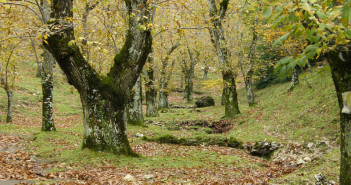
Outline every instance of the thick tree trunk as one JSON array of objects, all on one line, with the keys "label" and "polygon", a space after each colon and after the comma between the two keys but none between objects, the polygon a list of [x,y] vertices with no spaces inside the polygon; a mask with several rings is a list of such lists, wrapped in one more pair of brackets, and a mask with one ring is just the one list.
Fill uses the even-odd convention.
[{"label": "thick tree trunk", "polygon": [[144,121],[142,109],[142,93],[141,78],[139,77],[134,87],[134,90],[132,102],[130,103],[128,112],[127,113],[128,123],[134,125],[138,125],[140,126],[144,124]]},{"label": "thick tree trunk", "polygon": [[350,52],[351,46],[347,46],[347,47],[327,53],[326,56],[331,69],[332,76],[334,83],[338,100],[340,111],[340,118],[341,140],[340,148],[341,152],[340,175],[340,185],[347,185],[351,184],[351,113],[343,113],[342,110],[344,106],[344,102],[343,100],[342,93],[351,91],[351,54]]},{"label": "thick tree trunk", "polygon": [[218,10],[215,0],[208,0],[209,6],[209,13],[212,18],[211,21],[212,24],[210,29],[211,40],[214,45],[216,49],[218,58],[220,63],[222,67],[222,74],[224,83],[225,93],[225,117],[233,117],[240,113],[238,103],[236,87],[234,74],[231,63],[228,61],[226,41],[224,37],[224,33],[221,22],[225,15],[229,2],[229,0],[222,0]]},{"label": "thick tree trunk", "polygon": [[46,33],[49,37],[44,41],[45,45],[52,54],[66,75],[69,83],[73,85],[78,91],[80,95],[83,108],[84,120],[83,148],[88,148],[94,150],[99,150],[128,155],[136,155],[131,149],[127,138],[125,114],[126,108],[130,99],[131,90],[135,84],[146,61],[148,55],[151,49],[152,39],[149,29],[137,29],[141,25],[147,25],[150,14],[147,5],[147,0],[136,0],[126,1],[129,16],[129,27],[124,45],[119,53],[115,56],[113,65],[109,73],[105,76],[101,76],[89,64],[80,52],[80,48],[76,45],[74,33],[74,25],[66,17],[73,17],[73,0],[60,1],[55,0],[51,3],[53,23],[48,25],[51,31]]},{"label": "thick tree trunk", "polygon": [[167,88],[168,84],[164,82],[161,82],[161,90],[159,92],[159,100],[158,109],[169,108],[168,99],[168,95]]},{"label": "thick tree trunk", "polygon": [[223,78],[226,84],[225,89],[224,87],[225,99],[225,117],[232,117],[238,114],[240,114],[237,98],[237,96],[236,85],[233,73],[230,71],[228,72],[223,72]]},{"label": "thick tree trunk", "polygon": [[53,112],[53,69],[54,59],[50,52],[46,49],[44,47],[43,57],[44,61],[42,64],[42,71],[41,77],[42,89],[43,98],[42,105],[42,131],[52,131],[56,130],[56,129],[54,125]]},{"label": "thick tree trunk", "polygon": [[6,122],[8,123],[12,122],[12,109],[13,99],[13,95],[12,91],[8,90],[6,90],[8,102],[8,104],[7,109],[8,107],[7,113],[7,117]]},{"label": "thick tree trunk", "polygon": [[186,81],[185,86],[184,95],[184,99],[186,99],[188,103],[192,102],[193,100],[193,80],[191,79],[194,79],[190,76],[192,76],[191,74],[187,74],[186,76],[185,83]]},{"label": "thick tree trunk", "polygon": [[[42,105],[42,131],[55,131],[56,129],[54,125],[53,106],[53,69],[55,62],[55,60],[49,51],[42,45],[41,46],[43,50],[42,56],[44,61],[41,64],[37,58],[38,68],[38,73],[40,70],[40,74],[42,86],[42,92],[43,96]],[[50,20],[50,6],[48,1],[46,0],[41,0],[40,3],[40,10],[43,17],[43,20],[46,22]],[[34,50],[35,54],[36,58],[37,57],[37,53],[36,51],[34,42],[32,40],[32,46]]]},{"label": "thick tree trunk", "polygon": [[158,116],[157,103],[157,92],[155,87],[154,68],[154,59],[152,53],[149,56],[148,64],[146,72],[146,88],[145,92],[146,102],[146,117],[156,117]]}]

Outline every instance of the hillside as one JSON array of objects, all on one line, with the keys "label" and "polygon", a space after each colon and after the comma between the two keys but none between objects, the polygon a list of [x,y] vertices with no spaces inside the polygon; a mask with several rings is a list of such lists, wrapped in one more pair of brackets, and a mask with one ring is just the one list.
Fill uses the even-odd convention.
[{"label": "hillside", "polygon": [[[266,183],[287,184],[316,183],[315,176],[320,173],[328,180],[338,182],[340,155],[338,145],[339,139],[338,108],[333,84],[329,72],[323,72],[308,79],[313,88],[307,87],[305,79],[290,93],[286,93],[291,84],[285,83],[274,85],[256,92],[258,104],[252,107],[247,107],[244,87],[239,90],[239,97],[241,114],[232,120],[221,120],[224,108],[220,104],[220,93],[213,89],[203,89],[198,76],[195,84],[196,90],[215,97],[216,106],[207,108],[173,108],[164,111],[157,118],[146,118],[146,127],[128,126],[128,134],[133,150],[143,156],[138,158],[123,157],[110,154],[80,149],[83,131],[81,106],[78,94],[56,70],[54,96],[55,124],[58,132],[40,132],[41,120],[40,79],[34,77],[36,66],[27,62],[20,70],[21,80],[17,82],[14,95],[14,122],[10,124],[5,123],[6,113],[6,92],[0,90],[0,179],[9,183],[53,183],[72,182],[77,184],[89,182],[98,183],[110,183],[125,182],[124,177],[130,173],[137,183],[197,184],[202,183],[246,183],[261,184]],[[247,150],[221,146],[221,138],[231,138],[243,142],[244,146],[251,146],[259,141],[274,142],[281,146],[269,159],[249,155]],[[232,123],[226,133],[216,134],[204,124],[191,124],[206,121],[212,123],[221,122]],[[169,98],[172,104],[190,106],[182,101],[182,93],[172,92]],[[186,146],[174,139],[185,141],[195,139],[205,142],[198,144],[194,140],[192,146]],[[216,145],[208,146],[213,140]],[[18,161],[24,164],[19,168]],[[177,144],[165,144],[173,141]],[[139,137],[142,133],[146,137]],[[216,78],[215,74],[210,78]]]}]

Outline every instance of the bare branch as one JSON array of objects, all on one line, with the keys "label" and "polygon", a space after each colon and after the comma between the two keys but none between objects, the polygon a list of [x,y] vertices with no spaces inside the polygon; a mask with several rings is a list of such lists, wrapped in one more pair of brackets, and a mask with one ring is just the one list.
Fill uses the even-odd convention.
[{"label": "bare branch", "polygon": [[208,29],[208,27],[181,27],[179,28],[167,28],[159,31],[155,33],[152,37],[153,38],[160,34],[161,33],[166,31],[179,30],[195,30]]},{"label": "bare branch", "polygon": [[14,3],[6,2],[8,3],[2,2],[0,2],[0,4],[7,5],[13,5],[22,6],[29,9],[30,10],[39,18],[42,23],[46,23],[45,22],[38,12],[37,12],[32,8],[26,5],[18,3]]}]

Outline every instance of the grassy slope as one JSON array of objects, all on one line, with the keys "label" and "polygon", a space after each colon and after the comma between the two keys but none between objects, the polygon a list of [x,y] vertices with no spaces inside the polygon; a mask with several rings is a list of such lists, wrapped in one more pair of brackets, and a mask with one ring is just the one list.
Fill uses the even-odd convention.
[{"label": "grassy slope", "polygon": [[[205,163],[203,159],[210,159],[216,163],[226,163],[230,161],[243,161],[235,165],[257,168],[261,168],[257,164],[251,163],[241,156],[223,156],[219,158],[210,152],[191,148],[187,154],[187,158],[171,155],[146,156],[138,159],[115,156],[98,152],[84,151],[79,149],[83,130],[79,97],[75,91],[65,83],[60,82],[59,78],[56,78],[54,100],[56,126],[60,132],[54,133],[40,133],[40,126],[41,122],[40,118],[41,112],[40,95],[38,95],[41,90],[39,79],[32,76],[35,72],[35,65],[28,65],[22,68],[22,80],[17,85],[14,100],[14,118],[15,122],[11,125],[4,123],[5,119],[6,95],[4,91],[0,90],[0,133],[24,133],[35,139],[28,148],[43,159],[54,160],[67,164],[81,161],[82,166],[87,164],[102,165],[108,163],[120,166],[136,166],[142,164],[143,168],[176,167],[189,167],[203,165],[211,167],[214,163]],[[290,84],[279,84],[256,92],[259,103],[253,107],[247,107],[244,88],[239,90],[240,108],[242,113],[233,120],[235,127],[231,132],[224,134],[228,137],[233,136],[245,142],[251,142],[265,139],[282,143],[292,142],[304,144],[319,141],[325,138],[337,142],[339,133],[338,116],[336,97],[330,76],[325,72],[308,81],[314,86],[310,90],[304,81],[291,93],[287,93]],[[277,183],[301,183],[305,179],[313,179],[313,175],[323,171],[329,178],[337,181],[339,152],[336,147],[332,152],[305,166],[298,171],[276,180]],[[214,107],[198,109],[202,112],[196,112],[192,109],[172,109],[166,113],[161,113],[160,117],[147,119],[157,121],[165,121],[170,124],[174,121],[202,119],[211,120],[219,120],[224,114],[224,108],[218,105],[220,96],[208,90],[204,90],[215,96],[217,105]],[[184,137],[190,137],[206,135],[202,130],[194,131],[171,131],[159,126],[150,125],[147,129],[139,127],[129,126],[129,134],[132,146],[147,144],[139,138],[134,137],[137,132],[146,135],[159,135],[168,133]],[[59,171],[64,169],[52,169]],[[197,83],[197,87],[202,86]],[[169,163],[170,159],[174,162]]]}]

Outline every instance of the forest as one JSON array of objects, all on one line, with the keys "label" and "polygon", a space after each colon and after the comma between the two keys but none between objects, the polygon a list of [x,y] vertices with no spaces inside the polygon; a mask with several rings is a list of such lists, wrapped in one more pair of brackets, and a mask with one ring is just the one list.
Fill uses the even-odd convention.
[{"label": "forest", "polygon": [[0,0],[0,184],[8,185],[17,184],[267,184],[282,184],[351,185],[351,0],[109,0]]}]

